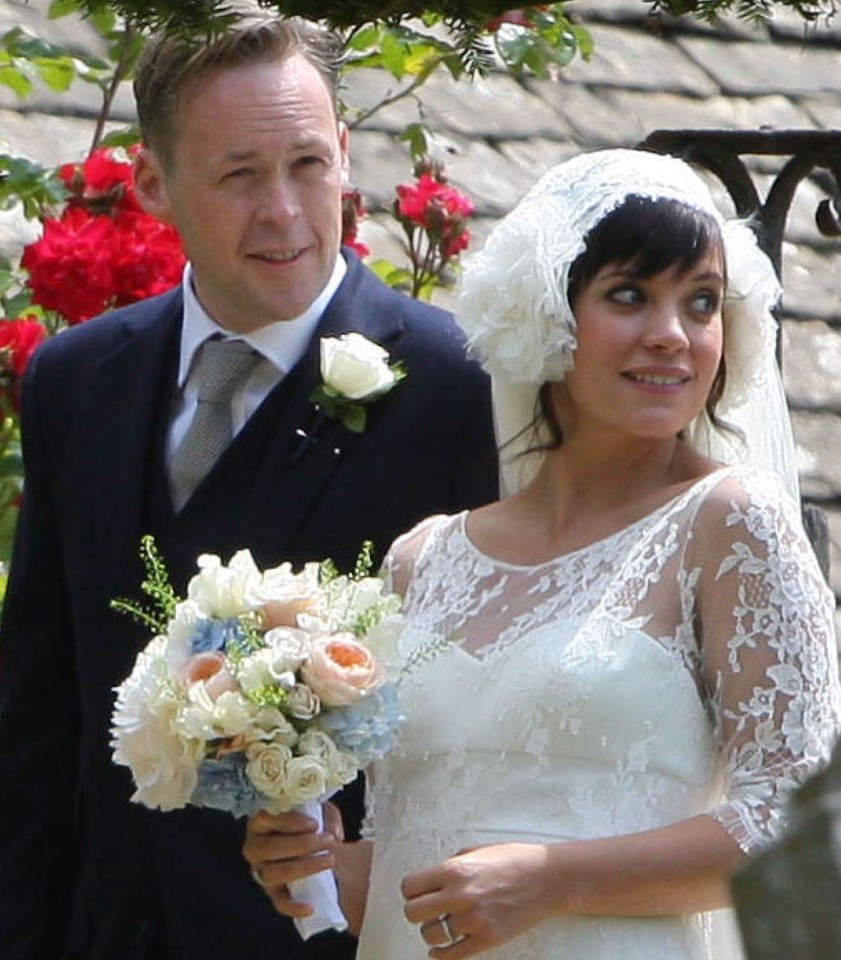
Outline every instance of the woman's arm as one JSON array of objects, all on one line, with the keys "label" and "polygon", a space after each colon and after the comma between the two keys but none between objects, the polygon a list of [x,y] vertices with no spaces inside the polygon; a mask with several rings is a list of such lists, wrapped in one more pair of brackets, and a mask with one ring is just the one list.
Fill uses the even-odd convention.
[{"label": "woman's arm", "polygon": [[421,934],[430,946],[443,946],[447,938],[438,918],[447,915],[450,931],[464,942],[430,954],[454,960],[473,956],[509,940],[548,918],[566,915],[658,916],[701,911],[728,905],[727,879],[744,855],[721,825],[708,816],[699,816],[663,828],[620,837],[550,844],[498,844],[461,852],[436,867],[408,875],[403,882],[406,918],[421,927]]}]

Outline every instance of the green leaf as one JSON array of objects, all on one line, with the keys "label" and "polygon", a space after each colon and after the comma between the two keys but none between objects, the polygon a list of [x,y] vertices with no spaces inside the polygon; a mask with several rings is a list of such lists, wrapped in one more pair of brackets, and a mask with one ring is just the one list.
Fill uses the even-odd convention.
[{"label": "green leaf", "polygon": [[5,64],[7,65],[0,65],[0,83],[10,88],[22,99],[26,98],[31,92],[33,87],[31,80],[23,73],[21,69]]},{"label": "green leaf", "polygon": [[381,65],[397,79],[402,79],[405,75],[409,51],[404,43],[397,40],[393,33],[389,32],[384,34],[381,44]]},{"label": "green leaf", "polygon": [[[4,312],[9,318],[13,319],[33,314],[33,306],[31,300],[31,292],[27,287],[12,296],[3,298]],[[2,279],[0,277],[0,292],[4,291]],[[14,277],[9,279],[17,281],[18,277]]]},{"label": "green leaf", "polygon": [[346,45],[346,49],[353,50],[363,51],[378,45],[383,32],[383,27],[376,25],[371,25],[361,29],[350,37]]},{"label": "green leaf", "polygon": [[101,36],[108,38],[114,33],[117,25],[117,19],[114,11],[106,7],[92,11],[89,17],[90,22]]},{"label": "green leaf", "polygon": [[67,15],[79,13],[83,5],[76,0],[52,0],[48,10],[48,19],[53,20]]},{"label": "green leaf", "polygon": [[372,261],[367,262],[367,266],[384,282],[393,288],[403,290],[407,290],[411,289],[412,283],[412,272],[404,268],[398,267],[389,261],[382,259],[377,259]]},{"label": "green leaf", "polygon": [[30,219],[40,216],[46,208],[62,200],[68,194],[55,170],[49,170],[36,163],[25,158],[0,154],[0,209],[9,209],[19,203],[23,206],[24,215]]},{"label": "green leaf", "polygon": [[411,154],[413,158],[418,158],[425,155],[428,151],[429,143],[429,131],[425,124],[417,123],[412,123],[407,126],[399,136],[399,138],[407,143]]},{"label": "green leaf", "polygon": [[365,429],[367,418],[367,414],[365,409],[362,405],[356,404],[348,404],[341,407],[339,414],[341,422],[351,431],[357,433],[362,433]]},{"label": "green leaf", "polygon": [[102,138],[101,145],[109,147],[118,147],[127,148],[132,147],[139,143],[141,139],[139,128],[135,125],[112,131],[107,134]]},{"label": "green leaf", "polygon": [[76,72],[73,61],[68,58],[52,59],[38,57],[32,61],[39,76],[48,87],[55,92],[64,92],[68,90],[76,76]]}]

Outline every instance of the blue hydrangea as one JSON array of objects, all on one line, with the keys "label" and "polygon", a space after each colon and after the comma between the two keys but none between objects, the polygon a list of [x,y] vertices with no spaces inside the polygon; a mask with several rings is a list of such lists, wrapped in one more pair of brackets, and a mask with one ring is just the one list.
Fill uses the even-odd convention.
[{"label": "blue hydrangea", "polygon": [[241,642],[246,638],[241,623],[237,618],[219,619],[207,619],[197,620],[191,642],[191,653],[195,654],[226,650],[230,642]]},{"label": "blue hydrangea", "polygon": [[195,806],[206,807],[229,813],[236,817],[249,816],[261,809],[264,799],[249,780],[245,771],[246,761],[243,753],[230,753],[218,759],[205,759],[198,768],[198,782],[190,798],[190,803]]},{"label": "blue hydrangea", "polygon": [[395,689],[390,685],[385,685],[369,696],[349,706],[327,710],[319,718],[321,726],[332,736],[339,749],[352,753],[358,760],[361,766],[365,766],[393,749],[397,745],[396,730],[405,719],[400,709]]}]

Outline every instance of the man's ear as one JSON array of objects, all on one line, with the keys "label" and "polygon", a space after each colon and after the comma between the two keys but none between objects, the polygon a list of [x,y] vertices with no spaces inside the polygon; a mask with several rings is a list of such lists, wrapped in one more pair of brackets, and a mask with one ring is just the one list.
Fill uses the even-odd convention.
[{"label": "man's ear", "polygon": [[338,136],[341,155],[342,181],[343,187],[347,187],[350,182],[350,163],[349,140],[349,131],[346,123],[340,121],[338,127]]},{"label": "man's ear", "polygon": [[133,174],[135,194],[142,208],[149,214],[166,223],[172,223],[172,214],[166,175],[160,160],[155,152],[146,147],[142,147],[135,156]]}]

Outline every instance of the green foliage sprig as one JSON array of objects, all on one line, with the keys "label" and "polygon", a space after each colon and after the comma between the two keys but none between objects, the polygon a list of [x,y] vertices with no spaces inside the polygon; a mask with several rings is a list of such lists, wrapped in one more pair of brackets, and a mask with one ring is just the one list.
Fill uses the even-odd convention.
[{"label": "green foliage sprig", "polygon": [[148,534],[142,537],[140,552],[141,560],[144,570],[144,577],[139,588],[152,601],[148,604],[125,598],[116,598],[111,601],[110,606],[114,610],[128,615],[157,634],[165,633],[169,622],[174,614],[176,606],[180,601],[172,585],[166,565],[153,536]]}]

